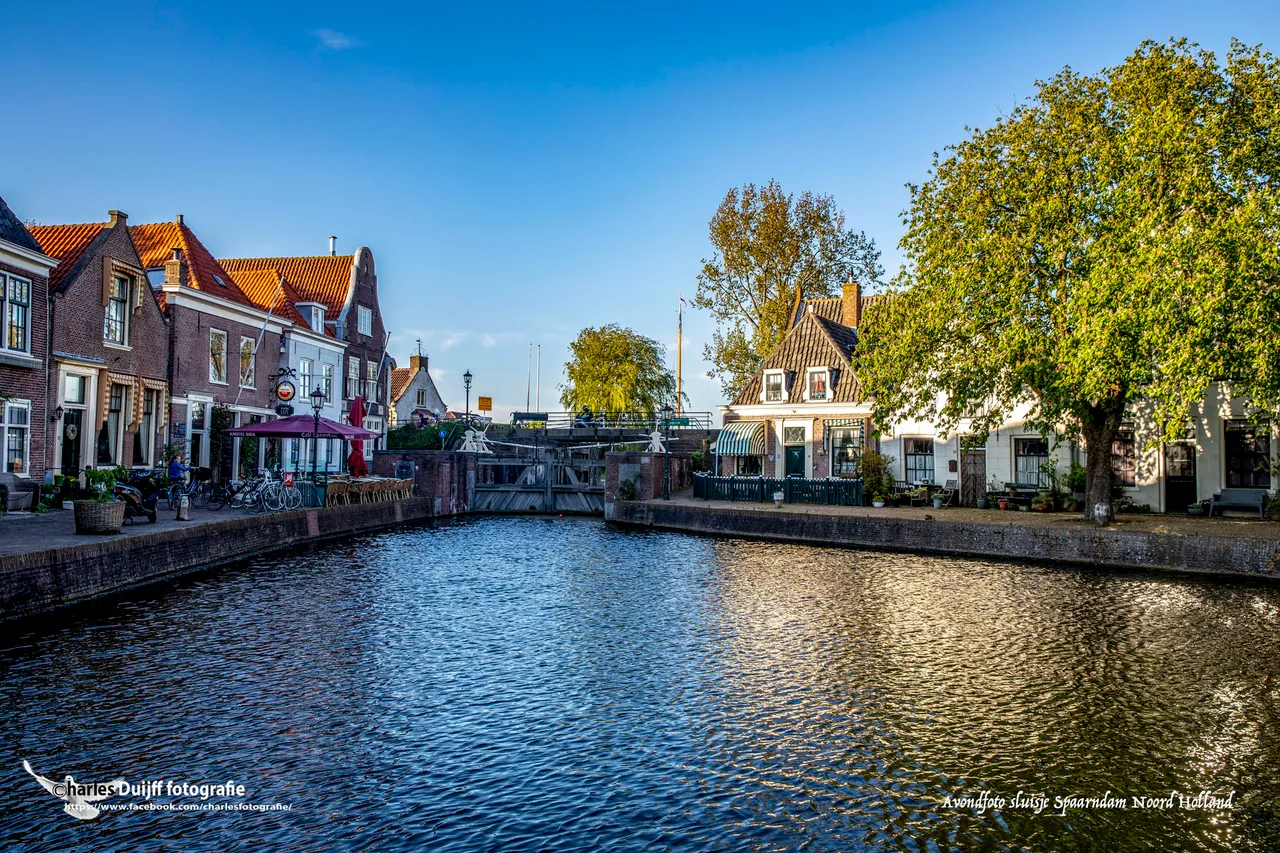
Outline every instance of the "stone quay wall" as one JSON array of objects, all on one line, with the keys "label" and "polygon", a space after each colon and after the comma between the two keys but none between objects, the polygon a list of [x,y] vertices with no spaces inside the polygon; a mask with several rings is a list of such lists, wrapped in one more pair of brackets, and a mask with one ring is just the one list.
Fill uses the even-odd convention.
[{"label": "stone quay wall", "polygon": [[612,501],[606,518],[615,523],[695,533],[794,542],[825,546],[841,546],[957,556],[1085,565],[1096,568],[1150,569],[1280,579],[1280,540],[1208,535],[1177,535],[1090,528],[1069,528],[878,517],[854,514],[788,512],[784,509],[751,510],[697,505]]},{"label": "stone quay wall", "polygon": [[22,554],[0,556],[0,621],[27,616],[211,566],[326,539],[359,533],[409,522],[426,521],[436,516],[431,498],[415,498],[407,501],[353,505],[236,517],[188,527],[106,539],[87,538],[86,543]]}]

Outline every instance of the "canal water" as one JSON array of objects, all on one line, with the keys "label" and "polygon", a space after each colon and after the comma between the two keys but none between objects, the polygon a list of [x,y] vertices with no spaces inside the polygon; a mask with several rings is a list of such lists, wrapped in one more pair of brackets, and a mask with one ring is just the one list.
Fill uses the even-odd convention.
[{"label": "canal water", "polygon": [[[946,559],[617,530],[591,519],[487,518],[433,528],[407,528],[236,565],[10,629],[0,640],[0,850],[430,850],[434,851],[1272,850],[1280,849],[1280,589],[1252,584]],[[153,809],[105,812],[92,822],[75,820],[22,769],[22,761],[57,781],[245,785],[244,794],[127,793],[102,802]],[[202,803],[214,806],[288,804],[289,811],[173,811]],[[1210,809],[1191,807],[1202,790],[1230,800]],[[1058,797],[1097,797],[1092,807],[1057,808]],[[981,811],[965,799],[985,796],[1006,801]]]}]

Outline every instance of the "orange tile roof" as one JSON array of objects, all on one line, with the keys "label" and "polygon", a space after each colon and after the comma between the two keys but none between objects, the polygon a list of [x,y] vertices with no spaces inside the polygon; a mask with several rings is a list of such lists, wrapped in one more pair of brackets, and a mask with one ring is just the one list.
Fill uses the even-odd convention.
[{"label": "orange tile roof", "polygon": [[391,372],[391,399],[393,403],[398,400],[413,377],[415,372],[413,368],[394,368]]},{"label": "orange tile roof", "polygon": [[280,271],[304,301],[316,302],[324,305],[328,319],[336,318],[345,305],[350,287],[352,265],[354,260],[352,255],[330,256],[222,259],[221,263],[227,270],[275,269]]},{"label": "orange tile roof", "polygon": [[203,292],[251,307],[257,307],[240,289],[231,275],[213,256],[187,225],[172,222],[128,226],[144,268],[163,267],[172,256],[172,248],[181,248],[188,267],[188,285]]},{"label": "orange tile roof", "polygon": [[295,303],[302,300],[286,279],[282,282],[280,272],[274,269],[255,269],[230,271],[237,286],[254,305],[262,310],[271,311],[273,315],[310,329],[310,325],[295,308]]},{"label": "orange tile roof", "polygon": [[91,223],[86,224],[30,226],[29,230],[43,249],[44,254],[57,259],[60,263],[50,272],[50,289],[58,289],[74,268],[89,245],[108,223]]}]

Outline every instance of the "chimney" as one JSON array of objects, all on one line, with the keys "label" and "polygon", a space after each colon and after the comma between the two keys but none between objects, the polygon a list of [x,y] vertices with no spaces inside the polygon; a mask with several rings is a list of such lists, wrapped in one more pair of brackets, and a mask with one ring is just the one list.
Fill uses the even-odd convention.
[{"label": "chimney", "polygon": [[420,370],[425,371],[428,365],[428,358],[420,354],[416,353],[411,355],[409,360],[410,364],[411,374],[415,373]]},{"label": "chimney", "polygon": [[334,257],[336,254],[336,236],[330,235],[329,240],[329,256]]},{"label": "chimney", "polygon": [[184,226],[184,218],[182,214],[177,214],[175,220],[176,224],[179,226]]},{"label": "chimney", "polygon": [[859,327],[861,314],[861,292],[860,285],[854,278],[851,270],[847,281],[843,287],[841,311],[842,324],[855,329]]},{"label": "chimney", "polygon": [[127,214],[118,210],[109,210],[108,213],[111,227],[127,224]]},{"label": "chimney", "polygon": [[182,286],[187,284],[187,265],[182,255],[182,249],[175,246],[172,250],[172,257],[165,262],[165,273],[164,282],[168,285],[178,285]]}]

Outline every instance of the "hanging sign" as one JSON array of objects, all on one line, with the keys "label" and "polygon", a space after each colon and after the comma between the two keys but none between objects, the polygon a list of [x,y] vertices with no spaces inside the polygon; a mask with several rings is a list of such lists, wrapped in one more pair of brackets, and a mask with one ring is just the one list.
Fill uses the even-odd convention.
[{"label": "hanging sign", "polygon": [[294,414],[294,410],[293,406],[284,403],[280,403],[275,408],[277,415],[281,417],[288,417]]},{"label": "hanging sign", "polygon": [[285,380],[279,383],[276,387],[276,397],[283,403],[289,403],[296,395],[296,388],[292,382]]}]

